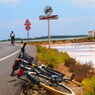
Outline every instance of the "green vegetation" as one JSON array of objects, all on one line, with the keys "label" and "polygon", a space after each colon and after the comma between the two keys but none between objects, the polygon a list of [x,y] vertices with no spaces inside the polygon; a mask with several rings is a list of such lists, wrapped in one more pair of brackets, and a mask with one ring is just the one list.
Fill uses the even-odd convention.
[{"label": "green vegetation", "polygon": [[[82,38],[80,39],[84,38],[83,39],[88,37],[88,35],[51,35],[51,40],[54,39],[59,40],[57,39],[63,38],[61,39],[69,38],[73,38],[71,39],[75,38],[79,38],[77,39]],[[39,37],[30,38],[28,39],[34,41],[37,40],[44,39],[48,39],[48,36],[43,36]],[[27,38],[15,38],[16,41],[27,41]],[[8,39],[4,40],[6,39],[0,41],[10,41],[10,39]]]},{"label": "green vegetation", "polygon": [[72,60],[72,58],[70,58],[70,56],[65,52],[66,53],[60,52],[59,52],[55,49],[49,49],[44,47],[38,46],[38,52],[39,52],[37,56],[39,64],[44,64],[50,67],[55,68],[57,67],[57,65],[62,63],[65,64],[65,60]]},{"label": "green vegetation", "polygon": [[76,81],[81,82],[83,82],[81,81],[85,78],[89,78],[90,77],[91,78],[94,73],[94,68],[93,70],[92,64],[87,63],[85,64],[81,64],[77,62],[76,61],[76,60],[72,58],[65,52],[63,53],[64,52],[59,52],[55,49],[49,49],[44,47],[38,46],[38,53],[37,57],[38,61],[38,64],[44,64],[50,67],[55,69],[59,66],[61,65],[59,64],[64,64],[61,66],[65,66],[68,67],[69,72],[74,73],[76,74],[75,79]]},{"label": "green vegetation", "polygon": [[90,78],[84,79],[82,83],[84,84],[84,88],[85,92],[84,95],[95,95],[95,74]]},{"label": "green vegetation", "polygon": [[[76,37],[87,37],[89,35],[63,35],[65,36],[61,35],[51,35],[51,38],[69,38],[73,37],[71,38]],[[48,39],[48,36],[43,36],[41,37],[36,37],[33,39]]]}]

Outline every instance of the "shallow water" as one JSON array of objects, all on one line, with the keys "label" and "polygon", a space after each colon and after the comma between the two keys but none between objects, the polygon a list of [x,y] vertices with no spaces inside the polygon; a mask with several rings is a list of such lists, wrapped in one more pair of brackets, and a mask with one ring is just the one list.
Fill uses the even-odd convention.
[{"label": "shallow water", "polygon": [[89,44],[82,43],[84,44],[76,43],[71,43],[73,44],[61,45],[55,46],[51,46],[51,48],[55,48],[59,51],[64,52],[68,52],[69,55],[74,58],[81,63],[92,63],[95,67],[95,44],[94,44],[89,43],[91,44],[87,43]]}]

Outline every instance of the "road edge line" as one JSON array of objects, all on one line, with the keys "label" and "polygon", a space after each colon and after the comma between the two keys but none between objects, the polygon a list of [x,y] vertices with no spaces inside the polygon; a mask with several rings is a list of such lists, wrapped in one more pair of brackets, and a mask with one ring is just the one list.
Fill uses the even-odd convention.
[{"label": "road edge line", "polygon": [[14,55],[20,51],[20,50],[17,51],[7,56],[0,59],[0,61],[2,61]]}]

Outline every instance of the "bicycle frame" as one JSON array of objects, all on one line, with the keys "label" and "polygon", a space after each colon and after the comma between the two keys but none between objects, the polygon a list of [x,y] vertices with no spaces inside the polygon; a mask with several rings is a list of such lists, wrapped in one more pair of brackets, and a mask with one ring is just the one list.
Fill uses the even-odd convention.
[{"label": "bicycle frame", "polygon": [[[56,80],[54,80],[50,78],[47,75],[43,75],[43,74],[36,72],[36,70],[34,71],[31,70],[31,68],[27,68],[27,67],[26,68],[22,68],[20,69],[20,73],[18,75],[20,74],[20,78],[22,74],[20,74],[22,72],[22,69],[24,70],[26,70],[27,72],[26,72],[26,74],[25,74],[27,78],[33,83],[37,85],[39,85],[46,88],[46,89],[48,89],[54,92],[60,93],[56,95],[75,95],[74,92],[69,88],[68,87],[62,84],[61,84],[62,81],[60,82]],[[61,92],[56,89],[55,88],[57,87],[57,84],[58,86],[61,86],[66,89],[66,90],[69,91],[71,94],[67,94],[65,92]],[[40,80],[34,77],[35,76],[37,75],[39,77],[48,81],[50,81],[48,82],[49,84],[48,85],[43,84],[43,82],[42,82]],[[54,87],[56,87],[54,88]],[[28,70],[28,71],[27,71]],[[69,80],[68,80],[69,81]],[[52,87],[53,87],[53,88]]]},{"label": "bicycle frame", "polygon": [[[61,84],[62,82],[66,82],[70,81],[74,78],[74,74],[70,77],[72,78],[67,78],[66,79],[65,74],[59,72],[48,67],[44,65],[42,65],[38,66],[37,64],[33,64],[32,62],[34,58],[25,53],[25,50],[26,42],[21,49],[21,52],[15,61],[15,64],[13,66],[12,76],[14,73],[14,71],[19,69],[19,71],[17,75],[18,79],[19,78],[23,75],[24,72],[25,74],[25,75],[29,80],[35,84],[44,86],[45,87],[51,89],[49,88],[51,87],[55,87],[54,89],[52,88],[52,91],[54,91],[58,93],[60,93],[60,95],[74,95],[73,91],[69,88]],[[68,94],[61,92],[63,91],[58,91],[58,89],[56,89],[57,86],[65,88],[65,89],[71,93],[72,94]],[[48,85],[42,83],[40,79],[37,79],[40,78],[41,78],[47,81],[48,81]],[[38,77],[38,78],[35,78],[35,76]],[[29,57],[30,61],[28,59]],[[48,87],[49,85],[50,87]]]},{"label": "bicycle frame", "polygon": [[[72,81],[73,77],[74,79],[75,74],[72,74],[71,78],[67,78],[64,76],[62,76],[64,75],[60,73],[59,75],[57,70],[57,74],[55,70],[51,69],[51,72],[49,68],[49,71],[48,69],[46,70],[42,68],[44,66],[40,66],[34,65],[30,67],[28,66],[30,65],[25,65],[21,64],[21,70],[20,68],[21,72],[23,70],[28,72],[26,73],[30,72],[34,72],[38,75],[48,79],[48,80],[52,80],[51,81],[59,83],[64,82]],[[18,78],[22,76],[23,72],[21,75],[19,74],[20,72],[19,70],[18,77]],[[46,66],[45,65],[45,67],[46,67]],[[54,73],[54,71],[55,71],[55,72]]]}]

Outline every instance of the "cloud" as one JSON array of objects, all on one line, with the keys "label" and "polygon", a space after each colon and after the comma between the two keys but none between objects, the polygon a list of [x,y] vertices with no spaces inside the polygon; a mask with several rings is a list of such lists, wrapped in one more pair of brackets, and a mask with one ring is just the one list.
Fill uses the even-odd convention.
[{"label": "cloud", "polygon": [[0,4],[3,4],[14,5],[18,4],[21,0],[0,0]]},{"label": "cloud", "polygon": [[86,7],[95,8],[95,0],[68,0],[68,1],[73,3],[74,4],[78,7],[82,6],[80,7]]}]

